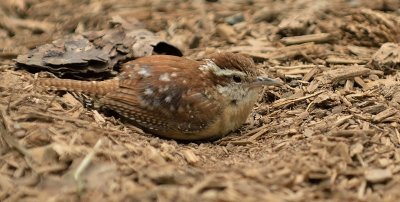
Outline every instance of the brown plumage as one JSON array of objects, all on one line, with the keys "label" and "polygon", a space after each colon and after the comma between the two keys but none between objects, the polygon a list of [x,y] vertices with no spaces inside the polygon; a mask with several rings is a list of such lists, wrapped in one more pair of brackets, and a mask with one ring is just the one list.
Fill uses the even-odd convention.
[{"label": "brown plumage", "polygon": [[251,59],[238,54],[228,53],[221,53],[212,56],[209,60],[195,61],[179,57],[158,55],[140,58],[126,63],[121,66],[121,74],[115,79],[97,82],[60,79],[37,79],[36,85],[55,90],[63,90],[81,92],[98,96],[100,104],[113,110],[130,119],[132,123],[141,127],[146,130],[158,135],[170,138],[188,140],[203,139],[225,135],[230,131],[236,129],[243,123],[250,112],[257,98],[259,90],[263,85],[250,86],[257,81],[258,72]]}]

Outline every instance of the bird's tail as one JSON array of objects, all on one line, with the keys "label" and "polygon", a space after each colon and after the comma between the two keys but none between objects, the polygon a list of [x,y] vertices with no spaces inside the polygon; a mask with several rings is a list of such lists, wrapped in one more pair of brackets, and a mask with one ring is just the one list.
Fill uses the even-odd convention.
[{"label": "bird's tail", "polygon": [[83,81],[67,79],[49,78],[44,78],[42,79],[37,79],[34,84],[34,85],[39,87],[43,87],[49,90],[63,90],[73,92],[78,92],[90,94],[99,96],[104,95],[117,89],[119,81],[115,79],[102,81]]}]

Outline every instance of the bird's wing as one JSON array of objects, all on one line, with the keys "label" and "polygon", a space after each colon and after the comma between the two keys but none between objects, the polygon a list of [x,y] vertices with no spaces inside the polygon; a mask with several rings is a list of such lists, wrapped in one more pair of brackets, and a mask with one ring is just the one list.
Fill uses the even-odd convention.
[{"label": "bird's wing", "polygon": [[[171,66],[165,63],[159,64],[132,64],[124,69],[125,75],[120,78],[119,87],[102,98],[101,101],[104,105],[118,112],[142,126],[154,130],[175,130],[186,133],[193,133],[201,130],[212,124],[215,118],[221,111],[222,106],[219,102],[215,102],[214,97],[209,94],[206,89],[207,83],[206,79],[201,79],[197,72],[194,73],[183,67]],[[193,80],[202,81],[194,84]],[[157,68],[153,68],[153,65],[157,65]],[[155,71],[161,69],[160,72]]]}]

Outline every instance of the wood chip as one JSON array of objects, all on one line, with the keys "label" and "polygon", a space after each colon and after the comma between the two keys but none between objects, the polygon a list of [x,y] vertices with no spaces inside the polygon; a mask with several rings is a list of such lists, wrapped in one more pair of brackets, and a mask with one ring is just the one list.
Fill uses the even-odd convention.
[{"label": "wood chip", "polygon": [[370,69],[364,67],[358,66],[343,66],[336,69],[330,70],[326,72],[324,72],[324,74],[327,80],[333,83],[336,83],[342,80],[351,79],[358,76],[365,76],[370,74]]},{"label": "wood chip", "polygon": [[354,81],[363,88],[363,89],[368,90],[369,88],[368,84],[364,82],[364,80],[360,77],[356,76],[358,77],[354,77]]},{"label": "wood chip", "polygon": [[230,43],[236,43],[237,41],[237,37],[236,39],[237,34],[233,28],[232,26],[225,24],[221,24],[217,26],[217,32],[219,35]]},{"label": "wood chip", "polygon": [[303,56],[309,54],[321,54],[326,50],[319,44],[315,45],[314,43],[305,43],[303,44],[295,45],[284,47],[277,49],[274,51],[266,53],[249,53],[250,56],[254,59],[259,61],[266,60],[286,60],[290,58],[292,58],[296,56]]},{"label": "wood chip", "polygon": [[59,157],[55,150],[54,150],[52,146],[45,146],[41,147],[38,147],[30,149],[29,148],[29,153],[30,153],[32,157],[35,161],[36,162],[41,165],[52,164],[56,164]]},{"label": "wood chip", "polygon": [[103,125],[106,121],[102,115],[96,110],[92,110],[93,114],[93,116],[96,122],[101,125],[102,123]]},{"label": "wood chip", "polygon": [[66,93],[63,97],[63,99],[72,106],[82,106],[82,103],[80,102],[73,96],[69,93]]},{"label": "wood chip", "polygon": [[348,120],[352,118],[353,116],[354,115],[349,115],[344,117],[338,118],[338,119],[333,125],[333,127],[338,127],[344,123]]},{"label": "wood chip", "polygon": [[385,110],[374,116],[373,119],[374,122],[381,122],[385,119],[392,116],[398,112],[399,111],[393,108],[389,108]]},{"label": "wood chip", "polygon": [[329,56],[326,60],[327,63],[332,64],[365,64],[369,61],[366,60],[363,60],[347,58],[342,58],[335,56]]},{"label": "wood chip", "polygon": [[300,74],[302,75],[307,73],[310,71],[307,69],[281,69],[277,70],[277,75],[282,78],[283,78],[289,75],[300,75]]},{"label": "wood chip", "polygon": [[275,102],[271,105],[272,108],[276,108],[293,103],[300,101],[305,100],[309,98],[317,96],[325,91],[320,91],[318,92],[317,92],[313,94],[305,96],[298,98],[286,100],[279,100]]},{"label": "wood chip", "polygon": [[386,181],[393,178],[392,173],[390,170],[384,169],[372,169],[368,170],[364,173],[366,180],[372,183],[378,183]]},{"label": "wood chip", "polygon": [[351,53],[360,57],[364,57],[368,58],[375,52],[369,48],[365,47],[352,45],[348,45],[347,48]]},{"label": "wood chip", "polygon": [[198,156],[194,154],[192,150],[186,149],[187,150],[183,150],[182,153],[185,159],[188,163],[192,165],[197,163],[200,160]]},{"label": "wood chip", "polygon": [[387,109],[387,107],[383,104],[378,104],[374,105],[368,106],[362,109],[362,111],[368,113],[376,115],[377,114]]},{"label": "wood chip", "polygon": [[396,43],[386,43],[381,46],[381,47],[372,57],[372,61],[373,67],[374,67],[379,70],[383,70],[388,69],[397,68],[400,63],[400,45]]},{"label": "wood chip", "polygon": [[317,67],[316,67],[312,69],[307,72],[304,76],[302,80],[305,81],[309,82],[316,74],[320,72],[320,69]]},{"label": "wood chip", "polygon": [[368,135],[372,135],[376,132],[373,130],[335,130],[337,131],[332,131],[331,134],[333,136],[344,137],[355,136]]},{"label": "wood chip", "polygon": [[346,81],[344,88],[345,91],[352,91],[354,86],[354,80],[349,79],[347,80]]},{"label": "wood chip", "polygon": [[351,144],[350,151],[350,156],[352,157],[356,155],[357,154],[363,153],[362,152],[364,148],[364,147],[361,143],[357,143],[352,145]]},{"label": "wood chip", "polygon": [[289,37],[285,37],[281,39],[281,42],[286,45],[290,45],[299,44],[310,42],[321,43],[330,41],[332,38],[331,34],[327,33],[320,33],[316,34],[313,34],[297,36]]}]

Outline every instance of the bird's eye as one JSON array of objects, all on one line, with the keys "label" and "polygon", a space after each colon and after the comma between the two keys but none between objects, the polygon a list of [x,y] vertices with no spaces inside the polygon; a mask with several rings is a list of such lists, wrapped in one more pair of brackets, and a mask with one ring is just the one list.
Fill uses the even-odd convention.
[{"label": "bird's eye", "polygon": [[233,77],[233,81],[237,83],[240,83],[242,80],[240,76],[234,75]]}]

